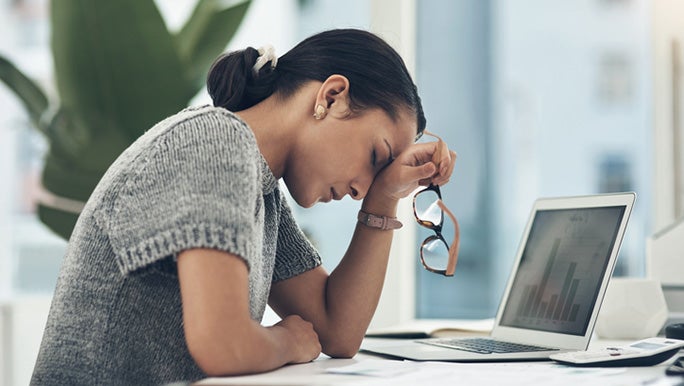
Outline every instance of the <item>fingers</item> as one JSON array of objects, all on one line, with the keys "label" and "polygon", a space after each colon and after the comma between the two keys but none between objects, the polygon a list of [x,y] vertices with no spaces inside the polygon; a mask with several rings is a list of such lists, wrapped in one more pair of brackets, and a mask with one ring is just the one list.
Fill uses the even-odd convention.
[{"label": "fingers", "polygon": [[318,336],[313,327],[313,324],[303,319],[297,315],[289,315],[277,324],[285,328],[290,332],[292,338],[292,344],[290,346],[292,353],[291,363],[303,363],[311,361],[317,358],[321,352],[321,345]]},{"label": "fingers", "polygon": [[436,165],[437,165],[437,170],[431,177],[430,181],[421,180],[420,185],[428,185],[431,183],[437,185],[442,185],[448,182],[455,165],[456,153],[448,148],[447,143],[440,139],[439,141],[428,143],[433,146],[432,153],[430,161]]},{"label": "fingers", "polygon": [[416,181],[418,185],[425,186],[429,185],[432,181],[433,177],[438,174],[438,170],[436,165],[432,162],[428,162],[421,165],[410,167],[405,173],[403,178],[405,179],[408,186],[405,190],[410,192],[417,188]]},{"label": "fingers", "polygon": [[442,185],[446,184],[449,180],[454,169],[457,155],[452,149],[447,151],[442,152],[443,155],[439,165],[439,169],[437,173],[432,176],[432,183],[438,185]]},{"label": "fingers", "polygon": [[416,166],[418,167],[411,168],[411,172],[409,178],[414,181],[419,180],[428,179],[434,176],[438,172],[437,167],[433,162],[429,162],[422,165]]},{"label": "fingers", "polygon": [[447,145],[442,141],[413,144],[399,155],[391,164],[377,175],[373,182],[374,190],[387,197],[398,199],[404,198],[420,186],[426,186],[430,184],[442,185],[448,182],[454,168],[456,153],[448,149]]}]

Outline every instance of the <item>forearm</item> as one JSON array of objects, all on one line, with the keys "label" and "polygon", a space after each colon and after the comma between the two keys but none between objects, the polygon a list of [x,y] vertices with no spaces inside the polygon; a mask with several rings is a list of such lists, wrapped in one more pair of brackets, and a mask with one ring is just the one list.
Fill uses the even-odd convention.
[{"label": "forearm", "polygon": [[[376,309],[384,283],[393,235],[393,231],[376,229],[362,225],[357,225],[349,247],[342,260],[330,275],[320,266],[291,278],[272,284],[269,304],[280,316],[299,315],[306,320],[312,322],[325,353],[332,356],[351,356],[356,353]],[[443,150],[441,160],[433,160],[437,143],[414,144],[399,154],[394,161],[377,174],[363,202],[362,209],[373,215],[396,216],[398,200],[411,194],[421,185],[432,183],[438,184],[446,182],[453,169],[451,158],[455,158],[455,153]],[[436,164],[441,165],[438,172]]]},{"label": "forearm", "polygon": [[183,308],[183,327],[188,350],[197,364],[207,375],[216,376],[263,372],[277,368],[287,363],[309,361],[320,355],[320,345],[312,324],[295,316],[286,317],[275,326],[266,328],[250,318],[248,296],[248,266],[239,257],[218,250],[202,249],[191,249],[181,253],[178,258],[178,272]]},{"label": "forearm", "polygon": [[[326,309],[328,324],[326,331],[318,331],[324,353],[334,356],[352,356],[358,348],[376,309],[381,294],[386,272],[391,244],[394,232],[389,230],[382,230],[357,224],[356,228],[348,249],[340,263],[328,278],[325,294]],[[361,208],[368,213],[395,217],[397,208],[397,201],[380,198],[369,193]]]},{"label": "forearm", "polygon": [[240,329],[220,329],[216,328],[211,331],[206,331],[206,335],[195,342],[188,341],[190,351],[197,363],[208,376],[215,376],[246,374],[264,372],[278,368],[291,361],[291,356],[288,350],[288,339],[286,330],[280,326],[264,327],[251,320]]}]

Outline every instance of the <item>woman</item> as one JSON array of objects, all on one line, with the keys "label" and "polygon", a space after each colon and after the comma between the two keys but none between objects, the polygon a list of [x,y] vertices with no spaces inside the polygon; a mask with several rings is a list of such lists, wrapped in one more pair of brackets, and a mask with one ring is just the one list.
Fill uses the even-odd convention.
[{"label": "woman", "polygon": [[[219,57],[210,70],[207,86],[215,107],[189,108],[157,124],[122,154],[106,173],[80,216],[65,257],[32,382],[36,384],[154,384],[212,376],[264,372],[286,364],[312,361],[322,352],[335,357],[350,357],[356,353],[375,310],[384,280],[398,200],[425,183],[444,184],[452,173],[454,155],[441,143],[413,144],[425,129],[425,119],[416,89],[399,55],[378,37],[360,30],[332,30],[312,36],[278,59],[270,49],[258,51],[252,48]],[[346,255],[330,275],[323,270],[319,255],[296,225],[277,183],[281,177],[297,204],[306,207],[348,196],[363,201],[358,224]],[[283,318],[276,326],[264,327],[259,324],[267,303]]]}]

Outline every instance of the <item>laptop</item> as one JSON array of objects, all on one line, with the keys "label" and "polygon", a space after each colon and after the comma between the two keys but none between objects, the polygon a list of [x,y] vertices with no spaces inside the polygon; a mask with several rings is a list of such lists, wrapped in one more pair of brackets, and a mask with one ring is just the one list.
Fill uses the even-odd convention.
[{"label": "laptop", "polygon": [[361,348],[363,352],[396,358],[424,361],[480,362],[526,360],[549,360],[549,355],[567,351],[587,350],[604,295],[614,268],[620,247],[636,196],[631,192],[627,193],[538,199],[533,205],[490,336],[381,341],[366,339]]}]

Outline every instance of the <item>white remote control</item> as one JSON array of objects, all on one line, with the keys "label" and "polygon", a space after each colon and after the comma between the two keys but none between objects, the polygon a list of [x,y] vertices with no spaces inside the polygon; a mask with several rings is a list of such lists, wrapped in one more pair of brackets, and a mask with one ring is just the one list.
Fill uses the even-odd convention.
[{"label": "white remote control", "polygon": [[677,353],[684,345],[684,340],[665,338],[648,338],[630,344],[626,346],[610,347],[604,349],[561,353],[550,355],[551,359],[564,364],[575,366],[593,366],[597,367],[618,366],[648,366],[660,363],[668,359]]}]

